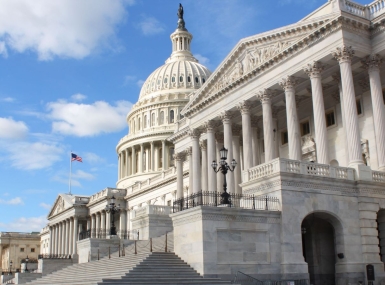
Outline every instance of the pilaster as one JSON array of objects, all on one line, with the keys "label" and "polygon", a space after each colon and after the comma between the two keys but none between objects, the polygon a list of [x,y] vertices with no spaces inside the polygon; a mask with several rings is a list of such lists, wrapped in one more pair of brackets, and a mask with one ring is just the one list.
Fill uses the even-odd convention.
[{"label": "pilaster", "polygon": [[251,120],[251,116],[250,112],[251,106],[247,101],[243,101],[238,105],[238,109],[241,113],[242,117],[242,127],[243,149],[243,161],[244,169],[247,170],[253,166],[252,145],[252,137]]},{"label": "pilaster", "polygon": [[272,91],[268,89],[264,89],[257,94],[258,99],[262,102],[263,120],[264,141],[265,153],[265,162],[268,162],[275,158],[274,150],[274,139],[272,110],[271,99],[274,95]]}]

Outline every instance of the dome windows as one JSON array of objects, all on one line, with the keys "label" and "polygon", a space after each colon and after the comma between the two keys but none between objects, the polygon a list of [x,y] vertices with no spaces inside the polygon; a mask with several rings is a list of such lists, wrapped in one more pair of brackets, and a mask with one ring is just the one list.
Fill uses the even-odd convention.
[{"label": "dome windows", "polygon": [[160,120],[159,124],[162,125],[164,124],[164,111],[161,111],[160,113],[160,117],[159,122]]},{"label": "dome windows", "polygon": [[138,118],[138,130],[142,129],[141,128],[141,120],[142,119]]},{"label": "dome windows", "polygon": [[205,78],[202,78],[202,82],[204,85],[205,82]]},{"label": "dome windows", "polygon": [[191,77],[189,75],[187,78],[187,82],[190,83],[191,81]]},{"label": "dome windows", "polygon": [[143,125],[144,123],[144,128],[147,128],[147,115],[145,115],[144,118]]},{"label": "dome windows", "polygon": [[151,116],[151,126],[154,127],[155,125],[155,113],[152,113]]},{"label": "dome windows", "polygon": [[179,82],[183,82],[183,76],[180,76],[179,78]]},{"label": "dome windows", "polygon": [[174,110],[171,110],[170,113],[170,123],[174,123]]},{"label": "dome windows", "polygon": [[164,83],[167,84],[167,80],[168,82],[167,78],[164,78]]},{"label": "dome windows", "polygon": [[175,76],[172,77],[172,81],[174,84],[175,80]]},{"label": "dome windows", "polygon": [[195,82],[198,83],[199,83],[199,78],[197,77],[195,77]]}]

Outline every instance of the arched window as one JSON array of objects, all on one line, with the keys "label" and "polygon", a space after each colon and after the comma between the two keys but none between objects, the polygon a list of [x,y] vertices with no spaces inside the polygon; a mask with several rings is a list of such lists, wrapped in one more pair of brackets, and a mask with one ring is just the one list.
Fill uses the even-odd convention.
[{"label": "arched window", "polygon": [[144,118],[144,123],[143,121],[144,127],[145,128],[147,128],[147,115],[145,115]]},{"label": "arched window", "polygon": [[163,166],[163,153],[162,148],[159,148],[159,168],[162,168]]},{"label": "arched window", "polygon": [[164,83],[167,83],[167,78],[164,78]]},{"label": "arched window", "polygon": [[172,80],[173,84],[175,81],[175,77],[173,75]]},{"label": "arched window", "polygon": [[159,122],[160,120],[159,124],[162,125],[164,124],[164,111],[161,111],[160,113],[160,117]]},{"label": "arched window", "polygon": [[195,77],[195,82],[198,83],[199,83],[199,78],[197,77]]},{"label": "arched window", "polygon": [[175,152],[174,147],[171,147],[169,150],[170,155],[169,159],[170,163],[170,166],[175,166],[174,154]]},{"label": "arched window", "polygon": [[191,80],[191,77],[189,76],[188,75],[187,80],[190,84]]},{"label": "arched window", "polygon": [[202,78],[202,83],[205,83],[205,78]]},{"label": "arched window", "polygon": [[142,119],[138,118],[138,130],[142,129],[141,128],[141,120]]},{"label": "arched window", "polygon": [[154,127],[155,125],[155,113],[152,113],[151,116],[151,126]]},{"label": "arched window", "polygon": [[174,123],[174,110],[171,110],[170,113],[170,121],[169,119],[170,123]]},{"label": "arched window", "polygon": [[179,79],[180,82],[183,82],[183,76],[180,76]]}]

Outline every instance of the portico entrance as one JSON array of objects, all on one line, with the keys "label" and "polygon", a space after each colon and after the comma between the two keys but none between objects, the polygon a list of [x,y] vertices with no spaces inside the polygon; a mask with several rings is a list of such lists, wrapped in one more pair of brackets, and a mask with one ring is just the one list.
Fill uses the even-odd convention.
[{"label": "portico entrance", "polygon": [[335,234],[335,230],[333,226],[325,217],[330,216],[325,213],[311,213],[303,221],[301,225],[302,233],[302,237],[303,255],[305,260],[308,264],[308,269],[310,280],[310,284],[317,285],[335,285],[335,268],[336,258],[335,240],[336,242]]}]

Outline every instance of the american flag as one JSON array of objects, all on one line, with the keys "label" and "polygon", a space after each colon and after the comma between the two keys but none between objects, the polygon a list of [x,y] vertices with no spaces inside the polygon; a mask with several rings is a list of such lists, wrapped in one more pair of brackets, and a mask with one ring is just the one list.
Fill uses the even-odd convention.
[{"label": "american flag", "polygon": [[82,162],[82,158],[81,157],[76,155],[77,154],[71,153],[71,161],[77,161]]}]

